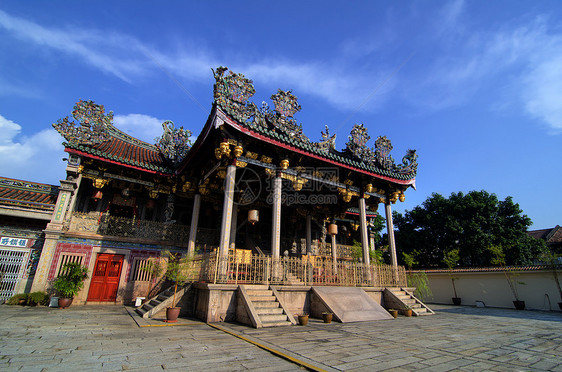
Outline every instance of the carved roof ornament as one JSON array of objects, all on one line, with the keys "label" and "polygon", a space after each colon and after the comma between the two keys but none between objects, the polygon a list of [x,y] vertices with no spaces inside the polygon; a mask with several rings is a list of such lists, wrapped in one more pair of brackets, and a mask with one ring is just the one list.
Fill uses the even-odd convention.
[{"label": "carved roof ornament", "polygon": [[79,123],[69,120],[68,116],[59,120],[51,126],[62,135],[69,143],[76,144],[80,144],[95,145],[109,140],[110,136],[107,130],[112,126],[113,116],[113,112],[110,111],[109,114],[105,114],[104,106],[96,104],[91,100],[85,101],[79,100],[74,107],[72,113],[72,117]]},{"label": "carved roof ornament", "polygon": [[164,132],[162,136],[155,139],[155,145],[163,156],[175,166],[179,165],[185,157],[191,146],[190,138],[192,134],[192,132],[183,128],[183,126],[179,128],[175,128],[174,122],[167,120],[162,125]]},{"label": "carved roof ornament", "polygon": [[392,170],[396,166],[394,164],[394,160],[390,154],[393,147],[390,140],[385,136],[379,136],[375,142],[375,156],[376,164],[380,167],[384,169]]},{"label": "carved roof ornament", "polygon": [[325,125],[325,133],[323,130],[321,133],[322,140],[317,143],[316,144],[319,149],[323,151],[327,152],[331,150],[335,150],[335,146],[336,134],[331,135],[330,137],[329,130],[329,129],[327,125]]},{"label": "carved roof ornament", "polygon": [[293,117],[295,113],[301,110],[300,104],[298,104],[296,96],[292,94],[292,91],[284,91],[278,88],[278,93],[273,95],[270,97],[273,102],[275,106],[275,111],[279,114],[286,117]]},{"label": "carved roof ornament", "polygon": [[370,138],[368,134],[367,128],[362,124],[356,124],[350,133],[349,140],[346,144],[346,148],[352,155],[361,160],[367,163],[374,161],[374,155],[371,150],[367,147],[367,143]]},{"label": "carved roof ornament", "polygon": [[416,154],[416,150],[409,149],[406,154],[403,158],[402,160],[402,164],[398,165],[397,168],[398,173],[405,174],[413,174],[417,173],[417,159],[418,155]]},{"label": "carved roof ornament", "polygon": [[297,123],[293,116],[295,113],[301,110],[301,106],[297,103],[297,97],[290,92],[292,91],[284,91],[278,88],[278,92],[270,97],[274,104],[275,108],[275,113],[271,112],[271,110],[266,111],[265,115],[269,122],[277,129],[285,133],[295,139],[297,139],[305,143],[311,142],[305,135],[304,135],[301,124]]},{"label": "carved roof ornament", "polygon": [[252,80],[246,78],[243,74],[235,73],[231,71],[225,77],[225,73],[228,68],[222,66],[213,71],[216,82],[214,89],[214,96],[215,102],[219,105],[235,118],[243,122],[245,122],[256,113],[256,109],[254,104],[248,104],[248,100],[256,92]]},{"label": "carved roof ornament", "polygon": [[350,134],[346,149],[350,153],[355,157],[365,163],[370,164],[382,169],[403,174],[415,174],[417,171],[417,155],[415,150],[408,150],[400,165],[395,165],[394,160],[390,153],[393,147],[390,140],[385,136],[379,136],[375,142],[375,146],[374,150],[367,147],[367,143],[370,138],[367,132],[367,128],[360,124],[356,124],[353,128]]}]

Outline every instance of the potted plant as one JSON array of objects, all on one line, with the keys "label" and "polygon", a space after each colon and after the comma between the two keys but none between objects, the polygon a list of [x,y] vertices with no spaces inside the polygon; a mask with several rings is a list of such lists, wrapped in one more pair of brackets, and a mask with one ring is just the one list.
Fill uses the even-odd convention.
[{"label": "potted plant", "polygon": [[164,251],[162,254],[168,258],[165,274],[166,278],[174,282],[174,293],[171,307],[166,308],[166,322],[176,322],[180,312],[181,308],[176,306],[176,296],[178,285],[184,285],[190,277],[191,257],[188,255],[182,257],[177,254],[172,253],[168,251]]},{"label": "potted plant", "polygon": [[388,312],[395,318],[397,318],[398,314],[398,310],[394,309],[390,308],[392,309],[388,309]]},{"label": "potted plant", "polygon": [[460,258],[459,253],[459,249],[453,249],[445,252],[443,261],[447,267],[449,271],[449,276],[451,280],[454,293],[454,297],[452,298],[453,304],[457,306],[461,304],[461,298],[457,294],[455,282],[459,278],[453,276],[453,270],[457,265]]},{"label": "potted plant", "polygon": [[405,305],[402,311],[404,316],[405,315],[407,317],[411,317],[412,315],[412,310],[411,306],[407,305]]},{"label": "potted plant", "polygon": [[82,288],[85,280],[88,278],[88,268],[78,263],[66,263],[61,270],[62,274],[53,282],[53,288],[58,292],[59,296],[58,306],[63,309],[71,305],[74,297]]},{"label": "potted plant", "polygon": [[322,316],[324,323],[331,323],[333,318],[333,313],[331,312],[324,312],[323,311]]},{"label": "potted plant", "polygon": [[494,264],[498,265],[502,268],[511,291],[515,299],[513,302],[514,306],[518,310],[524,310],[525,306],[525,301],[520,300],[518,293],[518,285],[524,285],[524,282],[515,280],[516,275],[513,271],[513,268],[506,265],[505,254],[501,246],[491,246],[489,249],[494,256],[491,261]]},{"label": "potted plant", "polygon": [[302,314],[297,315],[298,319],[298,321],[299,325],[306,326],[308,323],[309,315],[304,313]]}]

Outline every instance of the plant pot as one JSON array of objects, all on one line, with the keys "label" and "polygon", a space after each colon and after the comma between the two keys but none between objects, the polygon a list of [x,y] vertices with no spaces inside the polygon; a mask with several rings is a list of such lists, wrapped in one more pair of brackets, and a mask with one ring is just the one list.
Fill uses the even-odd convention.
[{"label": "plant pot", "polygon": [[67,298],[59,297],[58,302],[58,307],[62,309],[69,307],[72,303],[73,302],[73,298]]},{"label": "plant pot", "polygon": [[388,310],[391,315],[395,318],[397,318],[398,314],[398,310],[390,309],[392,310]]},{"label": "plant pot", "polygon": [[322,313],[322,316],[324,323],[330,323],[332,322],[333,314],[331,313]]},{"label": "plant pot", "polygon": [[513,303],[516,309],[519,310],[524,310],[525,308],[525,301],[515,300],[517,301],[513,301]]},{"label": "plant pot", "polygon": [[170,307],[166,309],[166,322],[170,322],[169,323],[173,322],[177,322],[177,319],[179,315],[181,308],[179,307]]},{"label": "plant pot", "polygon": [[298,315],[298,319],[299,325],[306,326],[308,323],[309,316],[307,315]]},{"label": "plant pot", "polygon": [[411,317],[412,315],[412,310],[410,309],[404,309],[403,311],[403,315],[407,317]]},{"label": "plant pot", "polygon": [[457,306],[461,305],[461,298],[457,297],[453,297],[452,300],[453,304]]}]

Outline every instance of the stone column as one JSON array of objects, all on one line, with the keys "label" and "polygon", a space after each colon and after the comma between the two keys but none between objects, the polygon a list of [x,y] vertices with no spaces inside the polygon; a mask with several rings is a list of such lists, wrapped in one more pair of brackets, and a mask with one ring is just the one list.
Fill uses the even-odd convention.
[{"label": "stone column", "polygon": [[306,249],[307,255],[312,255],[312,240],[311,221],[311,216],[309,213],[306,217]]},{"label": "stone column", "polygon": [[282,179],[278,174],[273,180],[273,187],[272,194],[273,192],[272,205],[273,214],[272,217],[272,238],[271,247],[272,257],[276,259],[280,258],[280,239],[281,217],[281,201],[282,183]]},{"label": "stone column", "polygon": [[375,234],[373,232],[369,232],[369,242],[370,248],[373,252],[376,251],[375,242]]},{"label": "stone column", "polygon": [[397,258],[395,241],[393,224],[391,206],[389,201],[387,198],[385,205],[385,210],[387,230],[389,245],[390,250],[391,262],[392,266],[396,268],[397,266]]},{"label": "stone column", "polygon": [[195,246],[197,235],[198,223],[200,210],[201,196],[200,194],[194,194],[194,201],[192,213],[192,217],[191,221],[189,238],[188,245],[188,255],[193,255],[195,252]]},{"label": "stone column", "polygon": [[368,235],[366,215],[366,205],[365,200],[362,196],[359,200],[360,227],[361,236],[361,240],[363,255],[363,261],[368,267],[370,264],[369,246]]},{"label": "stone column", "polygon": [[219,248],[219,253],[221,258],[227,257],[230,240],[232,217],[233,202],[235,179],[236,169],[236,165],[229,165],[226,171],[225,184],[223,208]]},{"label": "stone column", "polygon": [[332,256],[333,262],[333,274],[336,275],[337,275],[337,248],[336,235],[331,233]]},{"label": "stone column", "polygon": [[237,206],[234,206],[232,212],[232,217],[231,228],[229,248],[234,250],[235,248],[236,250],[236,240],[237,220],[238,210]]},{"label": "stone column", "polygon": [[45,229],[45,239],[32,286],[31,292],[40,291],[45,291],[47,288],[47,282],[48,276],[57,243],[59,238],[62,234],[66,212],[73,196],[76,185],[75,181],[61,180],[61,184],[55,208],[50,222]]}]

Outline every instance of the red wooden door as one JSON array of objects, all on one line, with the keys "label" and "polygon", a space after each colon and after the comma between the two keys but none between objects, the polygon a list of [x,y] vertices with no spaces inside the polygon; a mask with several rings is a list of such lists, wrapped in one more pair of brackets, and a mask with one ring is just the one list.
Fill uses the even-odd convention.
[{"label": "red wooden door", "polygon": [[91,281],[88,297],[88,301],[102,301],[111,302],[116,300],[122,266],[124,255],[102,254],[98,254]]}]

